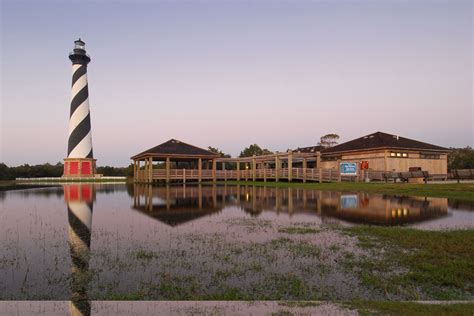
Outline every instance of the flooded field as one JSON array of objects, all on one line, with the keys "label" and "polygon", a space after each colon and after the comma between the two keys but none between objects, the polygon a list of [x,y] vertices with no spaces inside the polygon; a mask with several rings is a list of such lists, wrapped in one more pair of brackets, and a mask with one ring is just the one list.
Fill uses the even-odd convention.
[{"label": "flooded field", "polygon": [[[351,265],[358,258],[367,258],[373,254],[361,246],[357,237],[346,232],[347,227],[363,225],[397,226],[401,225],[423,230],[445,230],[474,227],[474,203],[435,198],[392,196],[375,194],[328,192],[304,189],[220,185],[154,187],[142,185],[106,184],[70,184],[43,188],[0,192],[0,300],[71,300],[78,309],[90,309],[89,300],[125,300],[144,299],[167,300],[324,300],[387,299],[387,293],[367,286]],[[395,292],[389,299],[411,298],[405,292]],[[420,291],[421,300],[430,296]]]}]

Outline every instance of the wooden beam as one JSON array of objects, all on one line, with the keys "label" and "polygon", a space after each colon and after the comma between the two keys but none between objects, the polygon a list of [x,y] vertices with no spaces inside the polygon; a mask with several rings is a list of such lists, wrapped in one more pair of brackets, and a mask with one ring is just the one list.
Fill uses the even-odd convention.
[{"label": "wooden beam", "polygon": [[278,182],[279,180],[280,161],[279,157],[277,156],[275,156],[275,181]]},{"label": "wooden beam", "polygon": [[305,183],[307,179],[307,160],[305,157],[303,160],[303,182]]},{"label": "wooden beam", "polygon": [[135,183],[137,179],[137,167],[136,160],[133,160],[133,179]]},{"label": "wooden beam", "polygon": [[169,183],[170,181],[170,159],[168,156],[166,159],[166,164],[165,162],[166,166],[165,166],[166,168],[166,183]]},{"label": "wooden beam", "polygon": [[212,159],[212,173],[213,181],[216,182],[216,174],[217,164],[216,159]]},{"label": "wooden beam", "polygon": [[153,181],[153,159],[151,156],[149,159],[149,175],[148,173],[149,178],[149,182],[152,183]]},{"label": "wooden beam", "polygon": [[252,176],[254,183],[256,180],[256,168],[257,168],[255,155],[254,154],[252,161]]},{"label": "wooden beam", "polygon": [[224,174],[224,181],[227,181],[227,175],[225,167],[225,162],[222,162],[221,165],[222,170]]},{"label": "wooden beam", "polygon": [[202,179],[202,158],[198,158],[198,182],[201,183]]},{"label": "wooden beam", "polygon": [[337,160],[338,170],[337,168],[338,172],[338,182],[341,182],[342,178],[341,180],[341,173],[340,166],[341,160],[339,159]]},{"label": "wooden beam", "polygon": [[291,182],[292,182],[292,175],[293,159],[293,155],[292,151],[289,151],[288,154],[288,181]]}]

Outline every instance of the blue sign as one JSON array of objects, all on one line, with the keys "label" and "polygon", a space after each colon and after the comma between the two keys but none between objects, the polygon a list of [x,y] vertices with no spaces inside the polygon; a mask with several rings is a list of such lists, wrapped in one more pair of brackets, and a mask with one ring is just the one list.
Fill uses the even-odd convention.
[{"label": "blue sign", "polygon": [[349,162],[341,162],[340,165],[340,174],[343,175],[352,175],[356,176],[357,174],[357,163]]}]

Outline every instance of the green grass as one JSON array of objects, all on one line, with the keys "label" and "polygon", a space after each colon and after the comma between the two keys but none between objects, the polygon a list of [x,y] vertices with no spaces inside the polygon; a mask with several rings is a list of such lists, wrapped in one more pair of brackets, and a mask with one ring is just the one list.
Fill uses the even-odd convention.
[{"label": "green grass", "polygon": [[447,198],[467,200],[474,201],[474,183],[434,184],[427,184],[387,183],[341,182],[326,183],[278,182],[254,182],[234,181],[223,182],[221,183],[230,184],[249,185],[275,187],[290,187],[332,191],[352,192],[356,191],[372,193],[392,194],[412,196],[440,197]]},{"label": "green grass", "polygon": [[385,292],[388,298],[400,296],[410,299],[434,299],[439,300],[468,299],[472,298],[474,291],[474,230],[440,231],[424,231],[406,228],[384,227],[355,227],[343,230],[348,234],[357,236],[359,240],[359,245],[370,251],[373,255],[367,257],[347,259],[345,263],[349,268],[359,267],[361,280],[365,285]]},{"label": "green grass", "polygon": [[361,315],[474,315],[474,303],[471,302],[467,303],[439,304],[430,304],[411,302],[380,301],[379,301],[356,301],[348,304],[348,306],[357,309]]}]

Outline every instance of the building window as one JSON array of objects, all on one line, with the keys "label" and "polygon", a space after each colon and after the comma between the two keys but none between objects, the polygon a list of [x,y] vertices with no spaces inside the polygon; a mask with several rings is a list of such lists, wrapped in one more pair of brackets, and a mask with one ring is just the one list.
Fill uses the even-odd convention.
[{"label": "building window", "polygon": [[440,159],[440,155],[438,154],[424,153],[420,153],[420,158],[425,159]]},{"label": "building window", "polygon": [[408,153],[404,152],[391,152],[390,155],[390,157],[395,158],[408,158]]}]

